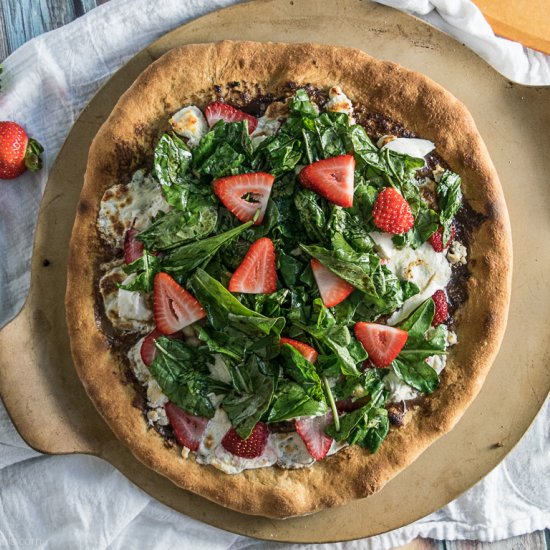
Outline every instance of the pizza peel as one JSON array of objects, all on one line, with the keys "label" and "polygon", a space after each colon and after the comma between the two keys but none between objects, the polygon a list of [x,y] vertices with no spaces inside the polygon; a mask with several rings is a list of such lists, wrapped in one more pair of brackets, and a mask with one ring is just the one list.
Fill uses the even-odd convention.
[{"label": "pizza peel", "polygon": [[[323,5],[323,14],[317,15],[319,3],[314,0],[258,0],[217,11],[174,30],[139,53],[106,83],[76,121],[51,171],[40,212],[34,246],[30,292],[22,312],[0,332],[0,394],[17,430],[29,445],[42,452],[54,454],[79,453],[93,454],[110,462],[139,487],[176,510],[220,528],[261,539],[300,542],[328,542],[372,536],[408,524],[445,505],[480,480],[503,459],[527,429],[550,390],[550,330],[550,288],[545,281],[550,268],[550,189],[547,178],[546,159],[550,144],[547,127],[550,116],[550,89],[519,86],[505,79],[464,46],[421,21],[384,6],[365,1],[337,0]],[[428,75],[459,97],[472,112],[502,180],[516,241],[514,280],[509,323],[502,349],[479,395],[454,430],[432,445],[420,458],[375,495],[343,507],[284,521],[247,516],[228,510],[181,489],[141,464],[114,436],[85,393],[72,364],[65,321],[64,302],[68,242],[85,169],[89,143],[119,97],[142,70],[170,48],[185,43],[216,41],[222,39],[239,39],[295,42],[310,41],[357,47],[377,57],[394,61]]]}]

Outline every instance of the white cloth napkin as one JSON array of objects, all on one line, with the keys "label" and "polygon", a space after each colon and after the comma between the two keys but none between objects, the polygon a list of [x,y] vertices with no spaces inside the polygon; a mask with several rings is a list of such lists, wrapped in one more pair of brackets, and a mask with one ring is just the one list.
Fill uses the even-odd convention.
[{"label": "white cloth napkin", "polygon": [[[19,311],[28,290],[32,235],[48,172],[73,122],[100,85],[137,51],[172,28],[205,13],[230,4],[234,0],[163,0],[113,0],[59,30],[40,36],[21,47],[5,61],[0,106],[1,119],[18,121],[46,147],[45,167],[39,174],[26,174],[15,181],[0,183],[0,327]],[[221,531],[182,515],[150,498],[103,460],[84,456],[43,456],[28,448],[17,434],[0,403],[0,547],[79,548],[177,548],[233,549],[279,547]],[[365,541],[330,546],[345,548],[388,548],[406,543],[418,536],[446,539],[495,540],[550,527],[550,445],[549,440],[550,404],[548,400],[533,426],[503,463],[471,490],[447,506],[412,525]],[[473,48],[510,79],[528,84],[550,84],[550,58],[494,36],[475,6],[466,0],[383,0],[388,4],[420,15]]]}]

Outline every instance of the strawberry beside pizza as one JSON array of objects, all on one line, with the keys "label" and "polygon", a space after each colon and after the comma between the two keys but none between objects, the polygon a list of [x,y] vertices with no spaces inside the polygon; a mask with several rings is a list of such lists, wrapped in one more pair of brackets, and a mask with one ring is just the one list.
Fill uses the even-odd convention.
[{"label": "strawberry beside pizza", "polygon": [[[499,184],[484,147],[467,112],[452,96],[421,75],[375,60],[354,50],[308,45],[225,43],[178,48],[158,61],[125,94],[93,143],[72,241],[67,306],[72,349],[77,369],[102,415],[139,458],[180,485],[223,504],[248,513],[282,517],[310,512],[370,494],[414,459],[434,439],[452,427],[477,392],[500,342],[507,311],[511,254],[506,213]],[[194,66],[191,78],[173,77],[175,68],[185,60]],[[200,64],[216,54],[220,67]],[[321,67],[331,67],[332,79],[321,78]]]}]

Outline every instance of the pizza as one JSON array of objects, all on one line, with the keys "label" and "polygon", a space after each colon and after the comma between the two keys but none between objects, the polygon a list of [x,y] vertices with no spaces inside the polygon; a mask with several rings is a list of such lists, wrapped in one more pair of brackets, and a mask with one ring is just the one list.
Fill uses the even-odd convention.
[{"label": "pizza", "polygon": [[511,246],[509,220],[498,177],[469,112],[457,99],[427,77],[352,49],[324,45],[228,42],[188,45],[171,50],[145,70],[122,97],[92,143],[70,244],[66,308],[74,364],[92,401],[116,434],[142,462],[183,488],[243,513],[281,518],[314,512],[373,494],[455,424],[477,394],[500,345],[506,322],[511,280]]}]

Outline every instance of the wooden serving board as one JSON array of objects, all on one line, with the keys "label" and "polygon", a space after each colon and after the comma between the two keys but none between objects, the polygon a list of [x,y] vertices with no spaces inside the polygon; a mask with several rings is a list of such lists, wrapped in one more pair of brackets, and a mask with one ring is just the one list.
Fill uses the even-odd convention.
[{"label": "wooden serving board", "polygon": [[[183,513],[226,530],[264,539],[301,542],[327,542],[371,536],[403,526],[436,510],[476,483],[501,461],[526,430],[542,404],[550,386],[550,324],[550,288],[547,283],[550,266],[550,190],[546,168],[550,139],[547,129],[550,112],[550,89],[519,87],[500,76],[466,48],[423,22],[381,5],[359,0],[335,0],[325,4],[319,16],[317,0],[265,0],[237,5],[200,18],[172,32],[139,53],[102,88],[77,120],[52,170],[41,208],[36,234],[30,294],[20,315],[0,332],[0,394],[20,434],[34,448],[45,453],[89,453],[106,459],[146,492]],[[478,398],[452,432],[435,443],[413,464],[377,494],[344,507],[301,518],[281,521],[246,516],[223,508],[180,489],[138,462],[110,431],[85,394],[71,362],[64,312],[67,248],[91,140],[121,94],[144,68],[172,47],[185,43],[214,41],[221,39],[236,39],[325,42],[357,47],[380,58],[392,60],[431,76],[461,99],[472,111],[502,179],[510,212],[516,245],[514,283],[509,325],[501,352]]]}]

